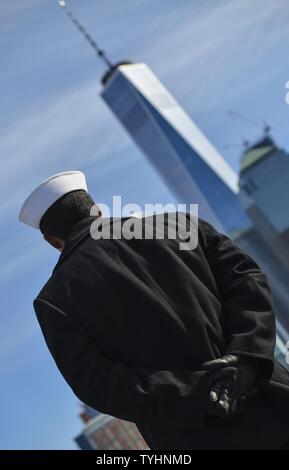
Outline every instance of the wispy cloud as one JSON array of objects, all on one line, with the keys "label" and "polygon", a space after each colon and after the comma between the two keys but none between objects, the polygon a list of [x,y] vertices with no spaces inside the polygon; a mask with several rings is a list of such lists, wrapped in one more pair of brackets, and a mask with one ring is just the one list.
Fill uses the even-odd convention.
[{"label": "wispy cloud", "polygon": [[[193,107],[196,112],[205,111],[221,105],[224,100],[224,94],[237,97],[245,94],[247,90],[257,86],[261,87],[263,81],[268,80],[268,75],[280,72],[280,67],[288,68],[285,60],[280,60],[278,71],[267,69],[265,73],[253,73],[261,58],[266,58],[270,61],[268,54],[274,47],[286,43],[289,38],[289,11],[287,2],[282,0],[271,2],[243,0],[220,2],[203,2],[204,8],[197,10],[193,17],[182,18],[182,27],[175,30],[173,35],[169,29],[162,32],[153,48],[149,45],[141,53],[155,68],[165,81],[176,90],[177,95],[187,103],[190,96],[193,103]],[[238,77],[242,78],[246,72],[250,72],[252,66],[252,72],[250,80],[245,80],[239,85]]]},{"label": "wispy cloud", "polygon": [[28,12],[32,8],[39,7],[40,5],[44,6],[47,0],[12,0],[14,1],[6,0],[1,0],[0,17],[0,32],[4,33],[10,29],[19,21],[20,17],[23,12]]},{"label": "wispy cloud", "polygon": [[[35,335],[39,332],[39,328],[37,327],[37,323],[30,320],[31,316],[27,314],[27,318],[23,318],[21,322],[19,322],[19,316],[16,317],[14,322],[9,322],[5,321],[5,323],[2,328],[2,331],[0,337],[0,359],[1,369],[4,373],[7,367],[7,358],[9,361],[9,369],[11,366],[11,358],[14,353],[18,351]],[[13,335],[13,342],[10,333],[11,329],[18,332]],[[21,358],[19,355],[17,363],[21,365]],[[25,357],[22,358],[25,360]]]},{"label": "wispy cloud", "polygon": [[23,276],[28,275],[28,269],[34,269],[37,264],[37,260],[40,264],[40,257],[43,252],[43,247],[41,243],[36,244],[38,245],[33,245],[24,249],[24,246],[20,244],[21,238],[19,235],[18,240],[18,244],[14,242],[13,256],[9,256],[6,260],[1,260],[0,277],[0,282],[3,286],[5,280],[5,285],[11,286],[11,280],[18,278],[19,281]]},{"label": "wispy cloud", "polygon": [[29,115],[20,119],[12,125],[3,130],[0,146],[2,164],[5,169],[0,175],[0,185],[3,196],[0,206],[3,212],[12,210],[33,188],[37,184],[52,173],[70,168],[84,168],[93,160],[96,164],[109,152],[120,151],[129,141],[124,133],[111,132],[108,134],[107,129],[113,127],[113,120],[109,112],[98,96],[98,85],[94,82],[83,83],[75,90],[69,91],[60,98],[54,99],[47,108],[36,107]]}]

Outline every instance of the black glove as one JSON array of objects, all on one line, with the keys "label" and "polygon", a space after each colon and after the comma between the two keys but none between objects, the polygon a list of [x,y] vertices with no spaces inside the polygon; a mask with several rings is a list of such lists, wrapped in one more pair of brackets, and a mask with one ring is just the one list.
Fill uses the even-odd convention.
[{"label": "black glove", "polygon": [[239,356],[230,355],[226,355],[221,358],[214,360],[205,362],[202,366],[202,370],[212,371],[211,380],[211,388],[208,403],[207,414],[217,416],[231,420],[240,416],[245,410],[249,397],[257,393],[256,383],[257,371],[255,366]]}]

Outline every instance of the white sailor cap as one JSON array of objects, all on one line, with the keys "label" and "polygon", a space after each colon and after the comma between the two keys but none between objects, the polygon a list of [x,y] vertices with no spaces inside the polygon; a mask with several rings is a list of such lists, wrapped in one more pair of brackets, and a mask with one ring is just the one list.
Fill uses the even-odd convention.
[{"label": "white sailor cap", "polygon": [[85,190],[87,193],[87,187],[85,175],[80,171],[66,171],[54,175],[43,181],[40,185],[36,187],[24,202],[19,213],[19,220],[24,223],[34,228],[39,229],[40,220],[47,210],[59,199],[67,193],[77,190]]}]

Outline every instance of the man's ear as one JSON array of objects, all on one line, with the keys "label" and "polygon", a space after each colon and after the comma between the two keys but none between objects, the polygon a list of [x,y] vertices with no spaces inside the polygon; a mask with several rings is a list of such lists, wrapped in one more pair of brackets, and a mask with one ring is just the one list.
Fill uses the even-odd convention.
[{"label": "man's ear", "polygon": [[50,235],[43,235],[43,237],[49,244],[55,248],[60,251],[62,251],[64,247],[64,243],[60,238]]}]

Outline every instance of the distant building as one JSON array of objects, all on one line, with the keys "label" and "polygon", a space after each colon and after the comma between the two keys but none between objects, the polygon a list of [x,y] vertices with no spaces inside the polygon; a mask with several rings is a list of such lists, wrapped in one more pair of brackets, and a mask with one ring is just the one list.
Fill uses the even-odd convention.
[{"label": "distant building", "polygon": [[245,211],[251,220],[255,228],[270,247],[283,265],[289,270],[289,155],[283,150],[278,148],[270,136],[266,136],[259,141],[244,152],[241,160],[240,177],[240,191],[239,195],[240,201]]},{"label": "distant building", "polygon": [[148,446],[140,434],[135,424],[130,422],[117,419],[107,415],[102,414],[91,408],[86,405],[83,405],[83,410],[80,414],[81,419],[85,423],[82,433],[75,438],[75,441],[82,450],[139,450],[148,449]]}]

